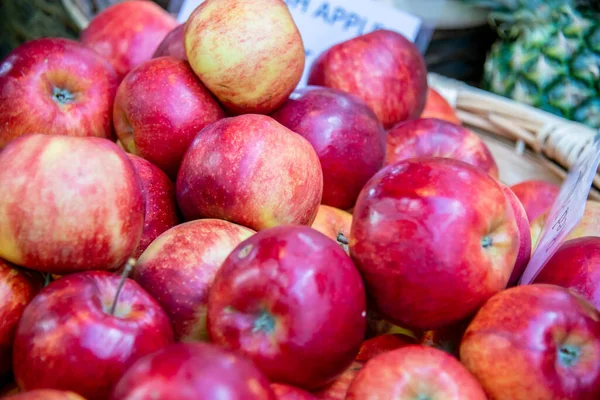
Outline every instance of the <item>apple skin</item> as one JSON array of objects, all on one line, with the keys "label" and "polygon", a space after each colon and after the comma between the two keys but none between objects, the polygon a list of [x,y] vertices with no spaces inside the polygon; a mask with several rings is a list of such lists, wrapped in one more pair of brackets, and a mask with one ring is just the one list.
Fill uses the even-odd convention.
[{"label": "apple skin", "polygon": [[364,365],[364,362],[354,361],[349,367],[332,382],[326,386],[318,390],[313,392],[316,398],[320,400],[345,400],[347,392],[353,380]]},{"label": "apple skin", "polygon": [[354,210],[350,244],[350,252],[365,281],[367,291],[376,309],[384,318],[400,326],[425,330],[441,328],[459,321],[473,313],[491,296],[506,287],[517,257],[519,245],[518,229],[513,210],[500,185],[484,171],[460,161],[444,158],[417,158],[390,165],[376,174],[362,190]]},{"label": "apple skin", "polygon": [[400,123],[388,131],[387,137],[386,160],[386,165],[414,157],[445,157],[459,160],[480,168],[497,179],[499,175],[497,164],[487,146],[477,135],[466,128],[438,119],[420,119]]},{"label": "apple skin", "polygon": [[349,239],[351,230],[352,218],[352,214],[340,209],[320,204],[316,216],[311,226],[314,229],[324,234],[337,242],[340,233],[347,239]]},{"label": "apple skin", "polygon": [[249,113],[269,114],[283,104],[302,78],[305,62],[305,54],[304,45],[299,31],[285,3],[280,0],[230,0],[226,2],[218,0],[208,0],[200,4],[189,17],[185,26],[185,49],[191,66],[201,80],[226,108],[236,114]]},{"label": "apple skin", "polygon": [[156,301],[131,279],[127,279],[119,296],[115,316],[109,314],[120,279],[119,275],[105,271],[92,271],[68,275],[52,282],[40,292],[26,308],[19,323],[14,344],[13,361],[15,379],[21,389],[26,390],[48,388],[74,391],[89,400],[106,399],[114,386],[126,369],[138,358],[162,348],[173,341],[173,331],[167,315]]},{"label": "apple skin", "polygon": [[227,258],[219,270],[209,294],[208,311],[208,329],[211,341],[240,353],[252,359],[271,381],[290,385],[309,390],[321,387],[332,381],[349,366],[358,352],[366,331],[366,301],[363,283],[359,273],[348,256],[339,246],[324,235],[307,226],[288,225],[263,230],[241,243]]},{"label": "apple skin", "polygon": [[583,297],[600,310],[600,237],[582,237],[564,242],[557,251],[550,259],[533,281],[533,283],[538,283],[553,284],[570,289]]},{"label": "apple skin", "polygon": [[161,234],[179,223],[178,212],[175,197],[175,187],[173,183],[163,171],[148,161],[140,157],[131,154],[127,154],[134,166],[142,182],[143,188],[143,194],[145,201],[145,210],[144,225],[141,238],[138,246],[131,256],[137,259],[147,247]]},{"label": "apple skin", "polygon": [[203,343],[177,343],[141,358],[130,367],[119,381],[112,394],[110,400],[125,400],[157,398],[163,400],[210,400],[220,398],[240,400],[277,400],[265,376],[249,361],[235,354],[211,344]]},{"label": "apple skin", "polygon": [[12,395],[7,397],[6,399],[15,400],[87,400],[73,392],[50,389],[39,389]]},{"label": "apple skin", "polygon": [[206,310],[209,290],[216,274],[224,260],[239,243],[251,236],[254,232],[249,229],[226,221],[214,219],[202,219],[181,224],[165,232],[154,241],[139,258],[133,271],[131,277],[159,302],[168,315],[173,325],[176,340],[184,341],[197,340],[208,340],[206,329]]},{"label": "apple skin", "polygon": [[600,399],[600,314],[590,303],[566,289],[554,285],[542,284],[533,284],[514,287],[499,293],[490,299],[479,311],[467,329],[460,347],[460,359],[479,381],[491,400],[521,400]]},{"label": "apple skin", "polygon": [[524,207],[529,221],[533,221],[542,214],[550,209],[558,196],[560,190],[560,186],[541,180],[527,180],[509,187],[520,200]]},{"label": "apple skin", "polygon": [[359,372],[348,390],[346,400],[387,400],[392,398],[403,399],[460,400],[486,400],[487,398],[481,386],[477,381],[460,363],[457,359],[440,350],[426,346],[412,345],[384,353],[368,361]]},{"label": "apple skin", "polygon": [[425,107],[420,117],[423,118],[435,118],[447,121],[457,125],[462,125],[461,120],[456,116],[456,111],[441,94],[434,89],[429,87]]},{"label": "apple skin", "polygon": [[152,58],[157,58],[165,56],[169,56],[177,59],[187,61],[187,55],[185,51],[184,40],[184,32],[185,24],[180,24],[165,36],[165,37],[154,53]]},{"label": "apple skin", "polygon": [[386,145],[385,132],[374,112],[360,98],[339,90],[320,87],[310,87],[296,90],[290,97],[271,117],[308,140],[317,152],[322,166],[324,183],[322,204],[342,209],[352,209],[360,191],[366,182],[383,166]]},{"label": "apple skin", "polygon": [[196,136],[205,126],[224,117],[224,111],[212,95],[197,78],[186,62],[169,57],[164,57],[148,61],[137,67],[126,76],[119,87],[114,104],[113,120],[117,135],[127,151],[145,158],[163,170],[171,179],[175,180],[182,159],[188,147]]},{"label": "apple skin", "polygon": [[106,139],[57,135],[29,134],[15,139],[0,152],[0,193],[7,194],[0,197],[0,256],[10,262],[43,272],[61,274],[86,270],[115,269],[122,265],[138,246],[143,229],[145,208],[142,182],[127,154],[114,143]]},{"label": "apple skin", "polygon": [[410,345],[417,344],[416,339],[410,336],[402,334],[386,334],[365,340],[362,344],[356,359],[358,361],[365,362],[376,356],[385,352]]},{"label": "apple skin", "polygon": [[333,88],[354,94],[363,99],[373,110],[387,130],[402,121],[418,118],[424,109],[427,97],[427,71],[424,59],[414,44],[399,33],[387,30],[378,30],[335,45],[321,54],[313,64],[309,73],[308,84]]},{"label": "apple skin", "polygon": [[519,240],[520,244],[517,259],[509,280],[509,286],[515,285],[521,277],[529,262],[532,250],[530,228],[530,224],[525,210],[522,204],[512,190],[507,186],[501,183],[500,184],[513,209],[518,227]]},{"label": "apple skin", "polygon": [[307,140],[267,116],[251,114],[219,120],[203,129],[194,140],[185,155],[178,175],[176,187],[178,205],[186,219],[213,218],[224,219],[250,228],[256,231],[270,227],[287,224],[311,225],[314,220],[322,197],[323,183],[322,171],[317,154]]},{"label": "apple skin", "polygon": [[310,393],[298,388],[292,386],[281,384],[276,383],[272,383],[271,388],[275,394],[277,400],[317,400],[317,398]]},{"label": "apple skin", "polygon": [[81,33],[80,38],[81,42],[91,48],[109,61],[121,79],[132,69],[144,62],[151,59],[153,54],[166,35],[179,25],[176,19],[152,1],[131,0],[115,4],[98,13]]},{"label": "apple skin", "polygon": [[111,123],[112,104],[119,82],[116,73],[107,61],[89,49],[77,42],[61,38],[42,38],[25,43],[13,50],[0,64],[0,150],[12,140],[22,135],[30,133],[58,134],[74,136],[92,136],[112,139],[114,135]]},{"label": "apple skin", "polygon": [[14,339],[18,323],[25,308],[34,297],[38,293],[42,286],[41,276],[35,274],[28,271],[22,270],[0,259],[0,383],[7,375],[11,371],[12,357],[12,351]]}]

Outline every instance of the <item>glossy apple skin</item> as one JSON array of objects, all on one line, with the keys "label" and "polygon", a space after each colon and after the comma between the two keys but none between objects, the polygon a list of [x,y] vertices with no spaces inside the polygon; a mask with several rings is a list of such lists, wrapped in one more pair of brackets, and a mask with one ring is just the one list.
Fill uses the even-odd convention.
[{"label": "glossy apple skin", "polygon": [[176,343],[140,359],[128,369],[115,387],[110,400],[126,400],[158,398],[162,400],[210,400],[220,398],[236,400],[277,400],[265,376],[249,361],[235,354],[211,344],[201,343]]},{"label": "glossy apple skin", "polygon": [[225,2],[217,0],[207,0],[197,7],[188,19],[185,28],[185,48],[191,67],[202,81],[228,110],[238,114],[247,113],[269,114],[283,104],[295,88],[301,79],[305,63],[305,51],[300,33],[285,3],[280,0],[232,0]]},{"label": "glossy apple skin", "polygon": [[311,226],[314,229],[324,234],[330,238],[337,241],[340,233],[342,234],[348,239],[350,235],[352,220],[352,214],[349,213],[343,210],[321,204],[319,206],[317,214]]},{"label": "glossy apple skin", "polygon": [[392,398],[405,399],[458,400],[486,400],[487,398],[481,386],[476,380],[460,363],[457,359],[442,351],[431,347],[412,345],[384,353],[368,361],[355,378],[348,391],[346,400],[360,400],[364,399],[381,400],[387,400]]},{"label": "glossy apple skin", "polygon": [[20,393],[7,397],[7,398],[11,400],[87,400],[73,392],[59,390],[49,389],[38,389],[30,391]]},{"label": "glossy apple skin", "polygon": [[185,51],[184,40],[184,32],[185,24],[181,24],[168,33],[158,47],[154,53],[153,58],[168,56],[181,60],[187,61],[187,55]]},{"label": "glossy apple skin", "polygon": [[500,183],[513,209],[518,228],[519,242],[520,244],[517,258],[509,280],[509,286],[515,285],[521,277],[529,262],[532,250],[530,228],[530,224],[525,210],[522,204],[511,189],[504,184]]},{"label": "glossy apple skin", "polygon": [[365,362],[378,355],[398,348],[410,345],[417,344],[416,339],[410,336],[401,334],[386,334],[365,340],[362,344],[356,359],[358,361]]},{"label": "glossy apple skin", "polygon": [[148,161],[140,157],[131,154],[127,154],[134,166],[141,180],[142,184],[143,195],[145,200],[145,210],[144,225],[141,238],[138,246],[131,257],[138,258],[147,247],[162,233],[174,226],[178,224],[179,220],[177,207],[175,197],[175,188],[174,184],[163,171]]},{"label": "glossy apple skin", "polygon": [[345,400],[347,392],[353,380],[364,365],[364,362],[354,361],[349,367],[332,382],[326,386],[318,390],[313,392],[316,398],[320,400]]},{"label": "glossy apple skin", "polygon": [[10,262],[44,272],[60,274],[85,270],[116,269],[125,262],[139,244],[143,228],[145,208],[142,183],[126,153],[113,142],[99,138],[56,135],[30,134],[14,140],[0,152],[0,193],[6,194],[0,197],[0,256]]},{"label": "glossy apple skin", "polygon": [[116,132],[127,151],[145,158],[163,170],[174,180],[176,176],[182,159],[191,142],[202,129],[211,123],[224,117],[224,112],[212,95],[197,78],[186,62],[168,57],[162,57],[144,63],[133,70],[126,76],[119,87],[115,100],[113,118]]},{"label": "glossy apple skin", "polygon": [[529,180],[521,182],[510,187],[510,188],[520,200],[526,211],[529,221],[533,221],[542,214],[550,209],[558,196],[560,190],[560,186],[541,180]]},{"label": "glossy apple skin", "polygon": [[292,386],[281,384],[276,383],[272,383],[271,388],[275,394],[277,400],[317,400],[317,398],[310,393],[298,388]]},{"label": "glossy apple skin", "polygon": [[437,119],[418,119],[398,124],[387,133],[386,165],[414,157],[445,157],[459,160],[480,168],[495,178],[498,178],[498,167],[491,153],[486,145],[476,134],[461,126]]},{"label": "glossy apple skin", "polygon": [[459,125],[463,124],[457,116],[455,110],[439,92],[430,87],[428,90],[427,98],[424,110],[421,114],[420,118],[435,118],[447,121],[454,124]]},{"label": "glossy apple skin", "polygon": [[114,138],[111,123],[112,104],[118,85],[118,77],[108,62],[94,52],[77,42],[61,38],[42,38],[25,43],[13,50],[0,64],[0,149],[12,140],[22,135],[30,133],[58,134],[74,136],[92,136],[106,138]]},{"label": "glossy apple skin", "polygon": [[80,38],[81,42],[88,46],[109,61],[118,74],[122,78],[133,68],[150,59],[167,34],[179,25],[177,20],[159,6],[151,1],[132,0],[118,3],[106,8],[95,16],[81,33]]},{"label": "glossy apple skin", "polygon": [[[554,285],[534,284],[514,287],[495,295],[481,308],[467,329],[460,347],[460,357],[462,362],[478,379],[492,400],[510,399],[515,400],[593,399],[600,398],[600,317],[597,310],[589,303],[569,290]],[[579,352],[579,357],[569,358],[569,352]]]},{"label": "glossy apple skin", "polygon": [[120,295],[114,316],[109,314],[121,276],[105,271],[92,271],[68,275],[54,281],[42,290],[25,309],[16,333],[13,356],[14,375],[19,387],[25,390],[48,388],[74,391],[89,400],[107,398],[115,384],[129,366],[140,357],[160,349],[173,342],[173,331],[167,316],[158,303],[135,282],[127,278]]},{"label": "glossy apple skin", "polygon": [[206,321],[208,294],[214,278],[222,263],[235,247],[254,233],[252,230],[226,221],[213,219],[201,219],[179,225],[165,232],[154,241],[139,258],[131,277],[158,301],[169,316],[173,326],[176,340],[207,340]]},{"label": "glossy apple skin", "polygon": [[424,109],[427,96],[427,72],[424,60],[415,45],[399,33],[387,30],[378,30],[335,45],[321,54],[313,64],[309,73],[308,84],[333,88],[354,94],[363,99],[373,110],[387,130],[402,121],[418,118]]},{"label": "glossy apple skin", "polygon": [[347,368],[357,354],[365,334],[366,324],[366,302],[363,284],[359,273],[348,256],[339,246],[324,235],[307,226],[289,225],[262,230],[243,242],[228,256],[218,273],[209,294],[208,313],[208,331],[212,341],[249,357],[272,381],[311,390],[324,386]]},{"label": "glossy apple skin", "polygon": [[211,218],[224,219],[250,228],[256,231],[273,226],[288,224],[310,225],[314,220],[322,197],[323,177],[318,156],[307,140],[267,116],[251,114],[221,119],[206,127],[195,139],[186,153],[178,175],[176,188],[178,205],[186,219]]},{"label": "glossy apple skin", "polygon": [[533,283],[540,283],[553,284],[573,290],[582,296],[600,310],[600,238],[596,237],[583,237],[565,241],[551,258],[534,280]]},{"label": "glossy apple skin", "polygon": [[25,308],[42,287],[42,282],[41,277],[30,272],[18,268],[0,259],[0,384],[10,371],[12,362],[12,353],[13,343],[18,323]]},{"label": "glossy apple skin", "polygon": [[310,87],[296,90],[284,104],[272,116],[277,121],[307,139],[317,152],[322,166],[324,183],[322,203],[341,209],[348,209],[352,208],[360,191],[364,185],[383,165],[385,154],[385,132],[376,115],[360,98],[340,90],[320,87]]},{"label": "glossy apple skin", "polygon": [[519,244],[518,230],[513,210],[500,185],[484,171],[463,162],[445,158],[422,158],[404,161],[388,166],[375,175],[363,189],[355,207],[350,242],[350,252],[366,283],[367,291],[375,307],[383,317],[400,326],[419,329],[437,329],[459,321],[473,313],[491,296],[506,287],[517,256]]}]

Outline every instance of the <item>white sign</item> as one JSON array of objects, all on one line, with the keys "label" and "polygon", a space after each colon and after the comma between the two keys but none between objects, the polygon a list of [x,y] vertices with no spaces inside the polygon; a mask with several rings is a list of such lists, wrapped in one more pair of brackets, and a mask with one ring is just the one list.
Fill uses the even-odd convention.
[{"label": "white sign", "polygon": [[[387,29],[396,31],[404,35],[408,39],[414,42],[423,22],[417,17],[401,11],[388,4],[366,0],[283,0],[287,5],[302,36],[306,54],[306,64],[304,74],[299,86],[305,85],[308,73],[312,64],[321,53],[336,44],[377,29]],[[178,19],[181,23],[185,22],[193,11],[204,0],[185,0],[181,8]]]},{"label": "white sign", "polygon": [[520,284],[530,284],[558,249],[571,231],[580,221],[584,213],[587,198],[600,161],[600,134],[597,134],[592,143],[589,143],[582,154],[573,166],[561,188],[558,197],[549,213],[547,221],[542,230],[539,242],[521,279]]}]

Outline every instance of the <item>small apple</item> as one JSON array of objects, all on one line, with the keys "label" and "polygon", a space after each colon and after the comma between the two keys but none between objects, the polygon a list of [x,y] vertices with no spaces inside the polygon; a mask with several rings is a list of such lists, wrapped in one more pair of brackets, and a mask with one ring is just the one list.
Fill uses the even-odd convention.
[{"label": "small apple", "polygon": [[311,226],[314,229],[324,234],[330,238],[338,242],[344,249],[348,250],[348,242],[350,235],[352,220],[352,215],[349,213],[343,210],[320,204],[318,210],[316,217]]},{"label": "small apple", "polygon": [[6,397],[6,400],[87,400],[73,392],[59,390],[49,389],[37,389],[12,395]]},{"label": "small apple", "polygon": [[410,345],[417,344],[416,338],[403,334],[385,334],[365,340],[362,344],[356,359],[358,361],[365,362],[378,355],[398,348]]},{"label": "small apple", "polygon": [[187,55],[185,51],[184,40],[184,32],[185,24],[180,24],[165,36],[165,37],[154,53],[153,58],[168,56],[181,60],[187,61]]},{"label": "small apple", "polygon": [[22,135],[30,133],[57,134],[75,136],[92,136],[112,139],[114,135],[111,124],[112,103],[118,86],[118,77],[108,62],[98,55],[78,42],[61,38],[43,38],[24,43],[12,51],[0,64],[0,150],[12,140]]},{"label": "small apple", "polygon": [[353,380],[364,365],[364,362],[354,361],[349,367],[332,382],[319,390],[312,392],[318,400],[345,400],[347,392]]},{"label": "small apple", "polygon": [[277,400],[317,400],[317,398],[310,393],[298,388],[292,386],[281,384],[276,383],[272,383],[271,388],[275,394]]},{"label": "small apple", "polygon": [[420,117],[423,118],[435,118],[444,120],[457,125],[461,125],[462,124],[461,120],[457,117],[456,111],[440,93],[434,89],[429,87],[425,107]]},{"label": "small apple", "polygon": [[529,221],[533,221],[542,214],[550,209],[558,196],[560,190],[560,186],[541,180],[529,180],[521,182],[510,187],[510,188],[520,200],[524,207]]},{"label": "small apple", "polygon": [[511,189],[504,184],[500,183],[513,209],[518,227],[518,233],[520,246],[515,264],[509,280],[509,286],[517,284],[528,264],[531,256],[532,247],[531,243],[530,224],[525,210],[522,204]]}]

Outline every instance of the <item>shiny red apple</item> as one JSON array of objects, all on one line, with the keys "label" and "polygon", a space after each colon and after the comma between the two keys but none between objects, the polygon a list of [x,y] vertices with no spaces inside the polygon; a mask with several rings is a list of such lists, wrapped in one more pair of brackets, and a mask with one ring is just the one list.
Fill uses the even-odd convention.
[{"label": "shiny red apple", "polygon": [[410,345],[417,344],[417,340],[410,336],[402,334],[386,334],[365,340],[362,344],[356,359],[358,361],[365,362],[378,355],[398,348]]},{"label": "shiny red apple", "polygon": [[431,87],[428,90],[427,98],[424,110],[421,114],[420,118],[435,118],[444,120],[457,125],[461,125],[462,123],[458,117],[456,111],[440,93]]},{"label": "shiny red apple", "polygon": [[500,183],[513,209],[518,228],[518,233],[520,246],[514,268],[509,279],[509,286],[515,285],[521,277],[529,262],[531,256],[532,248],[530,229],[530,224],[525,209],[513,191],[508,187],[501,183]]},{"label": "shiny red apple", "polygon": [[529,180],[521,182],[510,187],[510,188],[520,200],[524,207],[529,221],[533,221],[545,212],[550,209],[558,196],[560,190],[560,186],[541,180]]},{"label": "shiny red apple", "polygon": [[345,400],[346,398],[347,392],[353,380],[364,365],[364,362],[354,361],[343,373],[337,376],[335,380],[322,388],[312,392],[318,400]]},{"label": "shiny red apple", "polygon": [[158,47],[154,53],[153,58],[168,56],[181,60],[187,61],[187,55],[185,51],[184,40],[184,32],[185,24],[181,24],[168,33]]}]

